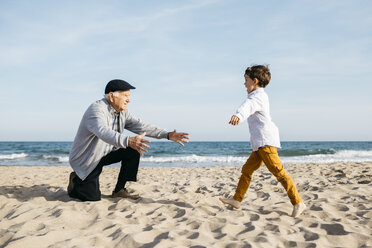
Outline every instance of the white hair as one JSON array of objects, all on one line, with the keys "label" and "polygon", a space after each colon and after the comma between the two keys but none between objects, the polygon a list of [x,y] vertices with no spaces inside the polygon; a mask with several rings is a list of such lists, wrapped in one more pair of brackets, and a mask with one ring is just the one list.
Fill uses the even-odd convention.
[{"label": "white hair", "polygon": [[[117,91],[113,92],[113,95],[117,97],[119,93],[120,92]],[[109,97],[109,92],[108,94],[104,94],[104,96],[108,101]]]}]

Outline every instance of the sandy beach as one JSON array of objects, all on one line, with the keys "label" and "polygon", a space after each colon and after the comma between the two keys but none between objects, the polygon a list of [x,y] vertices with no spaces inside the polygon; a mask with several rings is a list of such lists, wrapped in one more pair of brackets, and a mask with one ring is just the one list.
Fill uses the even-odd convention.
[{"label": "sandy beach", "polygon": [[138,182],[129,184],[128,188],[142,196],[141,200],[113,199],[110,196],[116,181],[119,168],[113,167],[105,167],[100,180],[103,199],[98,202],[81,202],[68,197],[66,190],[70,168],[66,166],[54,167],[0,166],[0,247],[204,247],[372,247],[372,162],[357,163],[311,164],[285,165],[285,167],[296,183],[299,191],[308,208],[299,218],[289,217],[292,207],[282,187],[264,166],[255,173],[250,187],[240,210],[234,210],[223,205],[217,198],[233,193],[240,175],[240,167],[168,168],[158,168],[140,167]]}]

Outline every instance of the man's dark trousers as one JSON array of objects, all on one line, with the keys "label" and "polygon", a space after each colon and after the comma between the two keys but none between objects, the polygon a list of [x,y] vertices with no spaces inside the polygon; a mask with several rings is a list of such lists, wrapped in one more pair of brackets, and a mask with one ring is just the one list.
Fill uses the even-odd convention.
[{"label": "man's dark trousers", "polygon": [[77,198],[83,201],[99,201],[101,198],[101,194],[99,182],[99,177],[102,171],[103,166],[104,166],[119,162],[121,161],[121,166],[116,186],[114,191],[116,192],[124,188],[126,181],[137,181],[137,175],[139,164],[140,159],[140,155],[137,151],[129,147],[125,149],[121,148],[111,152],[102,158],[94,170],[89,174],[85,180],[81,180],[77,175],[73,180],[74,186],[70,194],[70,197]]}]

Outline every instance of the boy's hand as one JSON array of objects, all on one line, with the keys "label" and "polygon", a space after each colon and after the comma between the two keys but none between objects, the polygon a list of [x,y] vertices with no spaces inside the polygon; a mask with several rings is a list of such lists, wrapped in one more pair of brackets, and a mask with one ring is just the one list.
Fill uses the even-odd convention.
[{"label": "boy's hand", "polygon": [[231,118],[230,122],[229,123],[229,124],[234,125],[234,126],[239,124],[240,120],[236,115],[233,115]]}]

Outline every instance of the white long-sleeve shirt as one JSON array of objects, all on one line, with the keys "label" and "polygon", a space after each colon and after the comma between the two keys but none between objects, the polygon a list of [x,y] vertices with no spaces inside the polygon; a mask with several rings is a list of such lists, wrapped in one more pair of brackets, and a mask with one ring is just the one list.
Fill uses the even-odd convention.
[{"label": "white long-sleeve shirt", "polygon": [[250,140],[253,151],[257,151],[260,147],[267,146],[272,146],[280,148],[280,144],[279,131],[277,127],[271,119],[269,105],[269,99],[266,93],[263,88],[259,88],[248,94],[247,98],[238,109],[235,115],[239,118],[241,122],[242,122],[248,119],[248,124],[250,132]]}]

